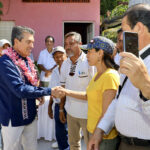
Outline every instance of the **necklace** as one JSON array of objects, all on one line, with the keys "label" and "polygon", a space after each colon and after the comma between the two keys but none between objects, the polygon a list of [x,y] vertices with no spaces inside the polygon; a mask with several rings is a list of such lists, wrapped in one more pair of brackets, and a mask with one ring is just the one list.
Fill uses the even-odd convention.
[{"label": "necklace", "polygon": [[4,51],[4,55],[5,54],[12,60],[14,64],[18,66],[20,68],[21,68],[22,71],[24,76],[25,76],[32,85],[37,86],[38,84],[37,74],[35,68],[34,68],[35,66],[32,61],[29,57],[26,57],[27,60],[30,68],[32,70],[30,71],[29,69],[26,65],[25,61],[21,58],[19,58],[19,56],[16,52],[11,49],[13,48],[8,48],[8,49]]}]

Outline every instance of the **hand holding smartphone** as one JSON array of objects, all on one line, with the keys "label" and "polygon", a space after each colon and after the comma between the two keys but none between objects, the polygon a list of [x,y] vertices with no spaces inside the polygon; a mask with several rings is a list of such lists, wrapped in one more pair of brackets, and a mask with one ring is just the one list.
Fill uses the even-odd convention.
[{"label": "hand holding smartphone", "polygon": [[139,53],[138,42],[138,34],[134,32],[125,32],[127,31],[123,32],[123,47],[125,52],[129,52],[133,54],[138,57],[139,57]]}]

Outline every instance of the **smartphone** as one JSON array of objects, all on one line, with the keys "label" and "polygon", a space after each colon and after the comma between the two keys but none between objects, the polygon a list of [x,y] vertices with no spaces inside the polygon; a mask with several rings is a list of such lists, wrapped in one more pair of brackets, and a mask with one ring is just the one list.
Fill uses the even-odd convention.
[{"label": "smartphone", "polygon": [[133,54],[138,57],[139,57],[139,50],[138,46],[139,48],[138,39],[138,34],[134,32],[125,32],[127,31],[123,32],[123,47],[125,52],[129,52]]}]

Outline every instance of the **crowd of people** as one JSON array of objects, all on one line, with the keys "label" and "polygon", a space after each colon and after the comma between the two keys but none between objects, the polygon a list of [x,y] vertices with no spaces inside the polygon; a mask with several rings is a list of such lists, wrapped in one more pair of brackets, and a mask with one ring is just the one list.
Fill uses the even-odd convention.
[{"label": "crowd of people", "polygon": [[[37,120],[36,99],[40,104],[44,103],[44,96],[50,96],[47,108],[49,117],[55,120],[56,139],[60,150],[81,150],[81,139],[83,135],[87,150],[150,150],[150,93],[149,89],[150,85],[149,69],[150,63],[150,5],[146,4],[138,4],[129,8],[124,15],[122,21],[121,29],[118,29],[117,44],[113,43],[110,39],[100,36],[96,36],[86,45],[82,46],[82,39],[80,34],[76,32],[70,32],[65,35],[64,40],[64,47],[60,46],[54,47],[54,36],[46,36],[45,41],[46,49],[40,52],[39,58],[37,63],[41,73],[39,77],[30,56],[34,43],[34,30],[28,27],[18,26],[13,27],[11,38],[11,43],[4,39],[0,41],[0,69],[0,120],[4,150],[37,150]],[[123,45],[123,31],[134,32],[138,33],[139,45],[139,58],[132,53],[124,52]],[[51,105],[55,105],[53,110]]]}]

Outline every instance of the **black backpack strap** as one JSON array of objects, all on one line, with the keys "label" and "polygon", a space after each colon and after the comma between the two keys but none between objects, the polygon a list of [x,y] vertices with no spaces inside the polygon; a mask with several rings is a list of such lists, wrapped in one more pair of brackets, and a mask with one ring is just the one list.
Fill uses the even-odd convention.
[{"label": "black backpack strap", "polygon": [[123,85],[119,85],[117,97],[116,98],[118,99],[123,88],[128,78],[127,76],[126,76],[122,84]]},{"label": "black backpack strap", "polygon": [[148,49],[141,55],[140,56],[143,60],[148,56],[150,55],[150,48]]}]

